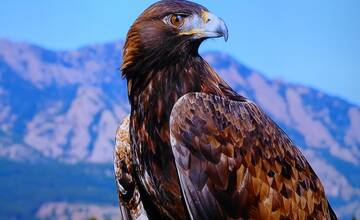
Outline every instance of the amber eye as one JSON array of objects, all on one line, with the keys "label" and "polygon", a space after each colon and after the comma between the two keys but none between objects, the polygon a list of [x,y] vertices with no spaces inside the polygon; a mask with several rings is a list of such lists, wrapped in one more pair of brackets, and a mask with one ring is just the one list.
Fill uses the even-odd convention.
[{"label": "amber eye", "polygon": [[183,25],[184,21],[184,16],[180,15],[171,15],[170,20],[171,24],[175,26],[176,27],[181,27],[179,26]]}]

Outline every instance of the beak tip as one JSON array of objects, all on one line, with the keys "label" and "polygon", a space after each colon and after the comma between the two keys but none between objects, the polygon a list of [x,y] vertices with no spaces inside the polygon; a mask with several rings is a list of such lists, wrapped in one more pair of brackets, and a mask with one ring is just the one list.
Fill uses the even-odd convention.
[{"label": "beak tip", "polygon": [[221,24],[220,22],[220,27],[222,35],[224,38],[225,42],[227,42],[229,37],[228,27],[227,26],[225,22],[221,19],[220,18]]},{"label": "beak tip", "polygon": [[227,31],[224,35],[224,39],[226,43],[227,42],[229,37],[228,33]]},{"label": "beak tip", "polygon": [[225,42],[227,42],[229,38],[229,35],[227,27],[226,27],[224,31],[223,30],[223,35]]}]

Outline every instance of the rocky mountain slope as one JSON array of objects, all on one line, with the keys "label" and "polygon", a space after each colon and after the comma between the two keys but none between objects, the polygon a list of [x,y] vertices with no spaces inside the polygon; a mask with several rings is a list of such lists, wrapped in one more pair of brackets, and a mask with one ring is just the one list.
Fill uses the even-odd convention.
[{"label": "rocky mountain slope", "polygon": [[[91,166],[106,167],[102,172],[96,169],[99,178],[111,180],[108,166],[112,161],[113,142],[116,126],[129,111],[125,83],[121,78],[118,69],[121,62],[121,53],[122,43],[114,43],[93,45],[73,51],[51,51],[32,45],[0,40],[0,164],[7,164],[7,170],[0,169],[0,178],[6,179],[7,175],[17,177],[9,171],[14,167],[24,167],[29,166],[38,171],[50,163],[52,168],[57,170],[59,178],[68,178],[67,172],[59,172],[76,166],[79,172],[74,172],[70,183],[75,184],[76,178],[80,178],[83,172],[91,176],[92,169],[87,170],[85,163]],[[360,219],[360,197],[360,108],[344,100],[305,86],[269,79],[260,73],[243,65],[229,56],[218,52],[211,52],[203,55],[228,83],[239,92],[260,105],[291,137],[299,145],[322,180],[332,203],[339,215],[347,219],[356,214]],[[109,199],[98,202],[94,198],[80,197],[70,198],[63,194],[59,195],[46,192],[52,196],[45,197],[25,212],[14,208],[16,203],[7,203],[7,217],[14,219],[23,219],[30,216],[46,219],[56,218],[56,213],[71,212],[69,219],[76,214],[75,210],[88,210],[83,216],[89,216],[89,210],[98,210],[95,205],[111,205],[103,210],[109,210],[108,216],[115,216],[111,206],[116,206],[116,193],[112,197],[109,189]],[[19,202],[30,198],[22,197],[23,178],[29,178],[26,173],[17,172],[19,190],[15,190]],[[94,190],[83,193],[99,192],[99,185],[89,177],[89,181],[83,183]],[[47,178],[39,172],[33,172],[31,178],[39,179]],[[37,187],[31,184],[24,186],[30,190]],[[15,187],[10,184],[5,186],[4,191]],[[0,193],[11,197],[9,191]],[[105,187],[112,188],[112,183],[107,183]],[[62,186],[58,185],[54,191],[60,190]],[[5,202],[0,195],[0,205]]]}]

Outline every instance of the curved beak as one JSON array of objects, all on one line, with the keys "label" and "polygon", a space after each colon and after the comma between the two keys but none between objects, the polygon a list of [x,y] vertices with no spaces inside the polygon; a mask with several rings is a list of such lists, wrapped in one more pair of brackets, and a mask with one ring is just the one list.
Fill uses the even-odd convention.
[{"label": "curved beak", "polygon": [[224,37],[225,42],[226,41],[228,40],[228,29],[224,21],[220,18],[206,11],[202,11],[201,15],[195,15],[187,17],[180,33],[182,35],[192,35],[194,39],[213,38]]}]

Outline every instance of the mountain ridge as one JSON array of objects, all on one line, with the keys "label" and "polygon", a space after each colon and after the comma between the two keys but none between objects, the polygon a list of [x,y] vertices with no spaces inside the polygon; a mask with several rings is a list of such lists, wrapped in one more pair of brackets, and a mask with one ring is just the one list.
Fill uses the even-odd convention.
[{"label": "mountain ridge", "polygon": [[[96,164],[108,164],[112,162],[112,154],[116,127],[129,111],[126,87],[126,82],[122,80],[118,68],[121,62],[122,42],[97,44],[71,51],[53,51],[24,43],[16,43],[0,39],[0,158],[5,158],[11,161],[19,161],[24,163],[53,160],[67,164],[91,163]],[[320,177],[333,204],[346,216],[352,215],[360,203],[360,108],[356,105],[313,88],[280,80],[272,80],[242,64],[227,54],[213,51],[204,53],[203,56],[229,84],[234,89],[259,105],[284,129],[300,148]],[[350,207],[353,213],[349,213]]]}]

